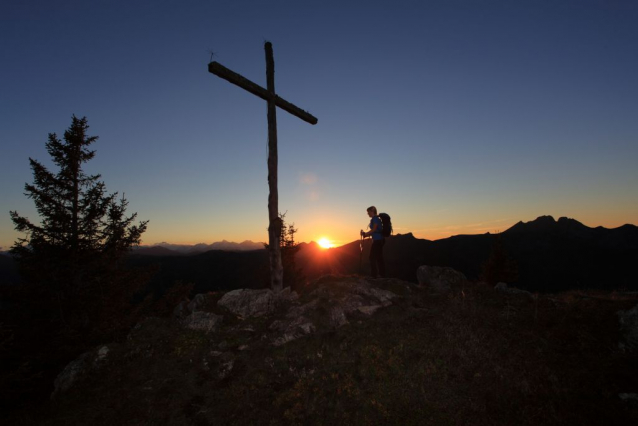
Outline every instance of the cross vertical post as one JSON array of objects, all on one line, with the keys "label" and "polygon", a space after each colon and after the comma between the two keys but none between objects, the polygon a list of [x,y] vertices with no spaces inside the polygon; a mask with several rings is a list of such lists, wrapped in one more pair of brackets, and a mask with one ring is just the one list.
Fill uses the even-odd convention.
[{"label": "cross vertical post", "polygon": [[271,275],[271,286],[273,290],[281,290],[283,287],[283,269],[280,245],[282,221],[279,217],[278,198],[278,156],[275,97],[274,70],[274,61],[272,45],[270,42],[265,42],[267,87],[270,97],[267,102],[268,106],[267,112],[268,130],[268,172],[269,194],[268,200],[269,218],[269,256]]},{"label": "cross vertical post", "polygon": [[278,199],[278,161],[276,115],[276,108],[278,107],[295,116],[311,124],[317,124],[317,118],[280,97],[275,93],[274,76],[274,61],[272,45],[269,41],[265,43],[267,82],[267,88],[265,89],[249,80],[214,61],[208,64],[208,71],[267,101],[268,139],[268,172],[269,194],[268,200],[269,220],[268,232],[269,236],[269,259],[271,274],[271,288],[277,292],[283,289],[283,268],[281,258],[280,240],[283,223],[279,216]]}]

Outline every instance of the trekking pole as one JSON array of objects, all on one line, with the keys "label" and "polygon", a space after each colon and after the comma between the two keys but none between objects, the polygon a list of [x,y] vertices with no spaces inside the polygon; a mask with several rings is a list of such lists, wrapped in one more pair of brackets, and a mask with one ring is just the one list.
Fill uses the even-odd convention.
[{"label": "trekking pole", "polygon": [[362,230],[361,229],[360,236],[360,262],[359,273],[361,276],[362,272],[362,258],[363,248],[364,234]]}]

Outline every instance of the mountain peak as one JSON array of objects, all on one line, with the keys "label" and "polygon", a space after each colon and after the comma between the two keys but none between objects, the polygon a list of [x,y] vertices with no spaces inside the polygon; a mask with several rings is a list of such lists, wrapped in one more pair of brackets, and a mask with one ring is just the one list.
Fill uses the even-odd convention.
[{"label": "mountain peak", "polygon": [[543,215],[545,216],[540,216],[536,219],[530,223],[540,224],[547,225],[552,225],[556,223],[556,220],[550,215]]},{"label": "mountain peak", "polygon": [[546,215],[544,216],[540,216],[534,220],[529,222],[524,222],[520,221],[513,226],[504,232],[512,233],[515,232],[531,232],[542,231],[550,229],[554,227],[557,223],[554,218],[550,215]]},{"label": "mountain peak", "polygon": [[246,240],[240,243],[231,242],[225,239],[224,240],[216,242],[210,244],[201,242],[193,245],[185,244],[173,244],[165,242],[156,244],[150,247],[144,246],[139,247],[137,251],[140,249],[156,247],[162,247],[172,251],[184,254],[196,254],[211,250],[234,251],[250,251],[263,249],[263,243]]},{"label": "mountain peak", "polygon": [[572,218],[562,217],[560,217],[557,222],[559,226],[564,227],[583,229],[584,228],[589,228],[580,222]]},{"label": "mountain peak", "polygon": [[397,234],[393,236],[395,237],[402,237],[408,239],[415,239],[415,238],[412,232],[408,232],[410,233],[401,234]]},{"label": "mountain peak", "polygon": [[566,217],[560,217],[556,222],[552,216],[541,216],[533,221],[524,223],[519,222],[505,232],[509,234],[522,233],[556,233],[556,232],[574,237],[583,238],[591,238],[595,235],[602,235],[599,233],[609,231],[603,227],[591,228],[574,219]]}]

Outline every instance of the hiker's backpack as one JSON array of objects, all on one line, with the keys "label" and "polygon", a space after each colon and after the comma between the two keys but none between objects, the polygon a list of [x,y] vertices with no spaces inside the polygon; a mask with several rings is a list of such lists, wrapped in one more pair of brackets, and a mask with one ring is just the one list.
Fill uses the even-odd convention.
[{"label": "hiker's backpack", "polygon": [[392,233],[392,227],[391,220],[390,216],[386,213],[380,213],[379,216],[382,222],[382,232],[384,237],[389,237]]}]

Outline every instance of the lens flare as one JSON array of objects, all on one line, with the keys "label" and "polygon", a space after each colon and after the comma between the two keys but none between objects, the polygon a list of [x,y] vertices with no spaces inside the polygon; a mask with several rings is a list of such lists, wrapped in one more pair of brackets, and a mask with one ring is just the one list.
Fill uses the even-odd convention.
[{"label": "lens flare", "polygon": [[317,243],[319,244],[319,246],[325,249],[327,249],[333,247],[333,244],[327,238],[323,237],[324,238],[319,239]]}]

